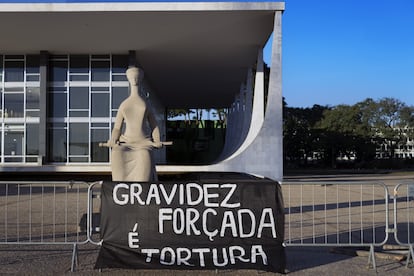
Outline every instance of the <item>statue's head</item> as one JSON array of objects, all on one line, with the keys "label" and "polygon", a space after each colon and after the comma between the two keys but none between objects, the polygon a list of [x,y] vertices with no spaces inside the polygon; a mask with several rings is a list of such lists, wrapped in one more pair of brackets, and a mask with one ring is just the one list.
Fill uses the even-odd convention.
[{"label": "statue's head", "polygon": [[131,85],[137,85],[142,81],[144,77],[144,73],[142,69],[137,67],[130,67],[126,70],[126,74],[127,78]]}]

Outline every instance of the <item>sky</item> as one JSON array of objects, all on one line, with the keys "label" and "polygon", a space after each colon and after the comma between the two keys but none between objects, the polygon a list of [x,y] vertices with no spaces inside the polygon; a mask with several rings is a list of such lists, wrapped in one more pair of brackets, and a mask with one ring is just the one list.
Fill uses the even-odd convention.
[{"label": "sky", "polygon": [[[289,107],[310,107],[315,104],[333,106],[340,104],[346,104],[351,105],[369,98],[376,100],[385,97],[392,97],[400,100],[409,106],[414,106],[414,0],[285,0],[286,5],[282,20],[282,61],[283,95]],[[265,49],[265,61],[269,63],[270,49],[270,44]]]},{"label": "sky", "polygon": [[[386,97],[392,97],[414,107],[414,0],[285,0],[286,8],[282,18],[282,61],[283,95],[289,107],[310,107],[314,104],[332,106],[343,104],[351,105],[369,98],[376,100]],[[139,2],[152,2],[150,0],[16,0],[0,0],[0,2]],[[269,64],[271,44],[265,47],[264,56],[265,62]],[[171,0],[152,0],[156,1],[175,2]],[[232,0],[243,2],[256,0]],[[176,0],[184,2],[189,0]]]}]

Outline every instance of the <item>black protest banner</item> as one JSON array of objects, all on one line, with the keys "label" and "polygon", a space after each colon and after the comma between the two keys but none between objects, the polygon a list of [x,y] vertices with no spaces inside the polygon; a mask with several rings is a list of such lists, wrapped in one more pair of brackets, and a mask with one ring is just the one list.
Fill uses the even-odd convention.
[{"label": "black protest banner", "polygon": [[285,253],[283,245],[284,233],[284,222],[283,203],[280,186],[277,182],[267,180],[251,182],[232,183],[126,183],[104,182],[102,188],[101,221],[101,237],[103,241],[95,268],[163,269],[254,269],[277,272],[285,272]]}]

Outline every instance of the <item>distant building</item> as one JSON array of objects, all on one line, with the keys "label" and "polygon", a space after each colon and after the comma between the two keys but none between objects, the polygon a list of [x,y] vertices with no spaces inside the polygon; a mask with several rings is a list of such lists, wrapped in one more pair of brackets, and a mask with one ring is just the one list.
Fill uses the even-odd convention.
[{"label": "distant building", "polygon": [[[410,137],[414,130],[414,129],[410,128],[401,128],[403,129],[399,129],[404,136],[406,136],[406,141],[405,141],[394,146],[393,158],[402,159],[410,159],[414,157],[414,140]],[[379,159],[387,159],[391,158],[392,151],[391,150],[391,141],[385,141],[384,143],[377,148],[376,154],[376,158]]]}]

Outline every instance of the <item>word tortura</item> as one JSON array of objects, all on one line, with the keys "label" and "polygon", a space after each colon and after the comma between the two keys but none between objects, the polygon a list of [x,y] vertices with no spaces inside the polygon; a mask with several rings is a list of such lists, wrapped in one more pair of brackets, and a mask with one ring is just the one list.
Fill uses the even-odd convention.
[{"label": "word tortura", "polygon": [[[237,263],[250,263],[255,264],[260,262],[264,265],[268,265],[268,259],[261,245],[252,245],[249,251],[240,246],[231,246],[227,248],[195,248],[191,249],[185,248],[180,248],[174,249],[170,247],[166,247],[161,249],[151,248],[153,249],[142,249],[141,252],[146,255],[146,262],[151,263],[153,259],[163,265],[177,265],[206,267],[206,262],[211,260],[206,256],[211,255],[212,265],[216,267],[224,267],[230,264],[233,265]],[[152,258],[154,254],[157,258]]]}]

